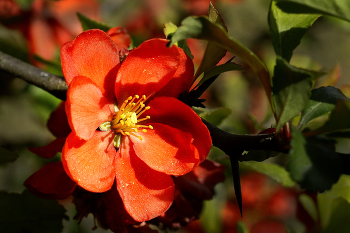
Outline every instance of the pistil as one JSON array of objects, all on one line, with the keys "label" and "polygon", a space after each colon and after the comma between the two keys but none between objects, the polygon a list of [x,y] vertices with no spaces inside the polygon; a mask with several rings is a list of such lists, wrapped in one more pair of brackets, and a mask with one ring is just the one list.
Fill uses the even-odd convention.
[{"label": "pistil", "polygon": [[144,139],[142,137],[135,134],[139,131],[139,127],[143,132],[147,132],[147,128],[152,129],[154,128],[150,125],[144,125],[138,124],[139,122],[150,119],[150,116],[146,116],[142,118],[138,119],[141,115],[143,115],[148,109],[149,111],[150,107],[143,104],[155,93],[152,93],[148,96],[143,95],[141,98],[137,95],[128,97],[123,103],[120,107],[119,110],[113,117],[110,128],[117,134],[115,135],[120,135],[134,136],[142,140]]}]

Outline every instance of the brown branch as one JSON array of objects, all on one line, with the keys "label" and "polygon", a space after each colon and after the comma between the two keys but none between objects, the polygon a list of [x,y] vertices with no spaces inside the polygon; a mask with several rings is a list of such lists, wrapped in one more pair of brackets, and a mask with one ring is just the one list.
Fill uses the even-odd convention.
[{"label": "brown branch", "polygon": [[57,76],[42,70],[27,63],[15,58],[0,51],[0,69],[14,75],[14,76],[26,81],[29,83],[41,88],[46,91],[58,98],[62,100],[66,100],[66,92],[68,88],[66,83],[63,77]]},{"label": "brown branch", "polygon": [[223,130],[211,124],[207,120],[202,119],[203,122],[207,127],[210,132],[212,139],[213,146],[214,146],[220,149],[226,154],[230,156],[238,156],[242,153],[236,153],[239,152],[254,150],[261,150],[274,151],[286,153],[289,151],[285,148],[280,140],[276,136],[274,133],[270,134],[259,134],[239,135],[230,133]]}]

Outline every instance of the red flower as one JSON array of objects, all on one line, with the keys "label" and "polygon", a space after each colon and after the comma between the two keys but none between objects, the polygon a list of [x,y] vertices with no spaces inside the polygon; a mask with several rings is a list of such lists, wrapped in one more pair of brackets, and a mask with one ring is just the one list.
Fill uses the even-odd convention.
[{"label": "red flower", "polygon": [[116,180],[117,188],[126,210],[135,220],[141,222],[157,217],[169,208],[174,198],[174,183],[170,175],[181,176],[191,171],[206,158],[211,146],[211,140],[208,130],[191,108],[175,98],[188,89],[193,77],[193,63],[179,47],[166,48],[167,40],[155,39],[146,41],[128,55],[125,61],[120,66],[118,50],[111,38],[101,30],[90,30],[81,34],[74,40],[65,44],[61,51],[61,56],[63,72],[69,87],[67,95],[66,110],[68,119],[72,132],[68,137],[62,152],[62,161],[67,174],[81,187],[91,192],[107,192]]}]

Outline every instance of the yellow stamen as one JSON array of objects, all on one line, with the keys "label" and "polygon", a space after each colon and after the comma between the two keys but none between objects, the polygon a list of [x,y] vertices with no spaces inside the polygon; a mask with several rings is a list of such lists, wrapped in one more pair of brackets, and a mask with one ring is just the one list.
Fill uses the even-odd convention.
[{"label": "yellow stamen", "polygon": [[[147,96],[145,95],[140,96],[136,95],[134,97],[130,96],[123,102],[119,109],[115,114],[111,122],[110,123],[110,127],[119,138],[116,142],[120,141],[120,135],[127,136],[134,136],[142,140],[144,139],[140,136],[135,133],[141,132],[140,131],[144,132],[148,131],[144,128],[150,129],[154,128],[150,125],[141,125],[137,123],[148,120],[152,117],[146,116],[142,118],[139,117],[146,111],[150,109],[150,107],[145,105],[145,103],[150,97],[154,95],[154,92]],[[119,146],[120,143],[114,143]]]}]

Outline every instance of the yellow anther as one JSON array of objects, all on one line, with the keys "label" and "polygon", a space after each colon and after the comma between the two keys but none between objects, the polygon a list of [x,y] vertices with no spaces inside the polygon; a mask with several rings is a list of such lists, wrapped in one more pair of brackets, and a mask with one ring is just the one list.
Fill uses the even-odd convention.
[{"label": "yellow anther", "polygon": [[[154,92],[147,96],[142,95],[141,99],[139,95],[135,95],[134,97],[130,96],[123,102],[118,111],[118,108],[116,108],[117,113],[113,116],[113,120],[109,123],[111,124],[110,130],[111,128],[117,136],[120,138],[121,135],[126,136],[134,136],[142,140],[144,139],[142,137],[135,134],[141,130],[143,132],[147,132],[146,128],[153,129],[153,127],[149,125],[142,125],[138,124],[139,122],[150,119],[150,116],[146,116],[142,118],[138,119],[144,112],[150,109],[150,107],[145,105],[145,103],[150,97],[154,95]],[[117,139],[115,145],[118,145],[118,140],[121,140]]]}]

